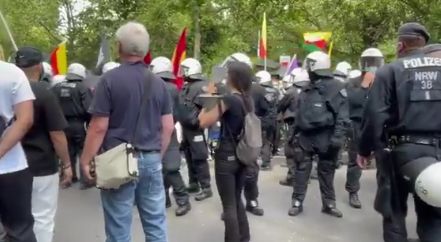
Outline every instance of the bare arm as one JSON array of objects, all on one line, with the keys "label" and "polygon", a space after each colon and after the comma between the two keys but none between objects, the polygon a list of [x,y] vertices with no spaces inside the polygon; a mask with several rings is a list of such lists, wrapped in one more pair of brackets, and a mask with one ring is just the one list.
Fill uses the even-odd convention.
[{"label": "bare arm", "polygon": [[63,167],[67,167],[70,166],[70,158],[68,150],[68,145],[66,137],[64,131],[51,131],[50,133],[49,131],[50,137],[56,153],[63,163]]},{"label": "bare arm", "polygon": [[174,128],[174,122],[172,113],[167,115],[163,115],[161,119],[162,124],[161,137],[161,155],[164,155],[170,143],[172,132],[173,134]]},{"label": "bare arm", "polygon": [[90,122],[90,124],[85,141],[84,146],[83,152],[80,159],[80,162],[84,172],[85,176],[92,180],[92,178],[90,175],[90,161],[92,161],[94,157],[98,152],[103,142],[106,133],[108,129],[109,119],[108,117],[101,117],[93,116]]},{"label": "bare arm", "polygon": [[221,110],[219,110],[218,105],[213,106],[208,108],[203,108],[198,117],[199,119],[199,124],[201,128],[206,128],[210,127],[220,120],[220,118],[227,108],[227,107],[222,100],[221,104]]},{"label": "bare arm", "polygon": [[8,130],[6,131],[4,136],[0,140],[0,158],[1,158],[20,141],[31,127],[33,123],[33,101],[26,101],[17,104],[14,106],[14,110],[16,117],[16,119]]},{"label": "bare arm", "polygon": [[56,153],[63,163],[61,173],[63,177],[62,176],[61,184],[63,188],[67,187],[71,184],[72,180],[72,174],[73,176],[72,170],[73,168],[71,167],[70,158],[68,150],[68,145],[66,136],[64,132],[65,131],[50,131],[49,134]]}]

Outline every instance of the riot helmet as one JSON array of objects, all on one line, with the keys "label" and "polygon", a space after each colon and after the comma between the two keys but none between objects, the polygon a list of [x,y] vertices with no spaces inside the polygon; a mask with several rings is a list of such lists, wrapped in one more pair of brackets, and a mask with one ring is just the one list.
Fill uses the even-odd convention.
[{"label": "riot helmet", "polygon": [[251,59],[246,54],[238,52],[239,53],[235,53],[226,58],[222,65],[225,67],[229,66],[228,65],[228,63],[235,62],[241,62],[246,64],[251,68],[253,68],[253,65]]},{"label": "riot helmet", "polygon": [[307,56],[304,62],[304,68],[308,73],[311,81],[314,81],[320,79],[320,78],[325,76],[332,77],[331,68],[331,61],[329,55],[321,51],[315,51],[307,55]]},{"label": "riot helmet", "polygon": [[426,203],[431,206],[441,208],[441,193],[439,190],[441,186],[441,162],[432,157],[423,157],[411,161],[403,165],[400,169],[400,173],[404,178],[406,180],[410,182],[413,190],[418,197]]},{"label": "riot helmet", "polygon": [[197,60],[193,58],[187,58],[181,63],[180,68],[179,75],[185,78],[187,80],[185,81],[192,80],[201,80],[203,79],[202,72],[202,68],[201,63]]},{"label": "riot helmet", "polygon": [[351,71],[352,67],[348,62],[344,61],[339,63],[338,63],[334,72],[334,77],[337,79],[342,82],[346,82],[350,71]]},{"label": "riot helmet", "polygon": [[175,78],[174,74],[173,73],[173,65],[170,59],[169,59],[165,57],[158,57],[154,59],[153,59],[150,65],[150,67],[153,73],[162,78],[166,80],[174,80]]},{"label": "riot helmet", "polygon": [[73,63],[69,65],[67,72],[66,79],[69,81],[84,81],[86,78],[86,68],[81,64],[77,63]]},{"label": "riot helmet", "polygon": [[49,76],[52,77],[53,75],[53,71],[52,67],[49,63],[45,62],[42,62],[44,74]]},{"label": "riot helmet", "polygon": [[255,76],[256,81],[261,84],[271,84],[272,80],[271,75],[269,72],[265,71],[260,71],[256,73]]},{"label": "riot helmet", "polygon": [[102,68],[102,72],[103,74],[107,72],[120,66],[120,64],[115,62],[108,62],[104,64]]},{"label": "riot helmet", "polygon": [[297,87],[298,88],[302,88],[306,86],[310,83],[310,79],[307,71],[303,69],[299,68],[297,69],[299,69],[297,73],[295,75],[293,81],[293,85]]},{"label": "riot helmet", "polygon": [[379,49],[375,48],[369,48],[364,51],[363,52],[360,59],[360,68],[362,72],[370,72],[375,73],[378,68],[384,65],[384,56],[383,54]]}]

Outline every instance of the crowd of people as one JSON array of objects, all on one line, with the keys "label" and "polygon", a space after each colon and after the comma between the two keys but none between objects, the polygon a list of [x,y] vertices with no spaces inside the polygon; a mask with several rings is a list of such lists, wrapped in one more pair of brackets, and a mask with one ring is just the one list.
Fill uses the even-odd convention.
[{"label": "crowd of people", "polygon": [[[246,212],[263,217],[264,210],[259,203],[258,171],[272,171],[272,156],[283,150],[288,167],[287,175],[279,183],[293,188],[292,205],[288,211],[288,216],[297,216],[302,213],[309,180],[316,174],[320,187],[323,213],[340,219],[344,215],[337,207],[334,185],[334,175],[341,162],[341,153],[347,148],[348,162],[346,187],[349,205],[358,210],[363,207],[358,195],[362,170],[376,157],[378,189],[374,207],[383,215],[384,242],[408,242],[405,222],[408,193],[414,193],[418,221],[417,230],[420,242],[441,242],[441,205],[430,184],[439,184],[438,179],[422,177],[423,171],[434,170],[440,159],[441,99],[441,45],[428,45],[430,35],[423,25],[408,22],[398,29],[397,60],[387,65],[379,48],[368,48],[361,54],[358,71],[347,62],[340,62],[332,72],[330,55],[318,50],[307,55],[300,68],[295,68],[284,75],[256,69],[249,57],[242,53],[231,54],[219,67],[213,81],[205,77],[201,63],[192,57],[181,62],[179,76],[173,75],[173,63],[166,57],[157,57],[147,66],[143,61],[149,49],[150,37],[142,23],[130,22],[121,26],[116,33],[120,63],[110,62],[103,66],[101,79],[93,87],[86,85],[87,69],[79,63],[70,64],[66,77],[53,77],[41,51],[32,47],[22,47],[17,52],[14,64],[0,62],[0,204],[0,217],[7,242],[51,242],[53,238],[59,187],[67,189],[79,181],[81,190],[99,186],[104,217],[106,242],[131,242],[132,207],[137,206],[146,241],[167,242],[166,209],[172,206],[170,195],[171,190],[176,204],[175,216],[184,216],[192,210],[189,193],[195,193],[195,200],[201,202],[213,196],[209,159],[213,154],[215,181],[223,209],[219,214],[225,225],[225,242],[247,242],[252,240]],[[136,172],[116,181],[115,167],[127,169],[132,158],[136,161]],[[181,173],[182,155],[186,160],[189,180],[185,182]],[[123,144],[123,160],[116,159],[115,150]],[[180,91],[175,83],[176,78],[184,78],[184,86]],[[103,156],[111,157],[108,163],[103,163]],[[112,189],[106,189],[106,182],[113,185]],[[418,184],[425,192],[414,188]]]}]

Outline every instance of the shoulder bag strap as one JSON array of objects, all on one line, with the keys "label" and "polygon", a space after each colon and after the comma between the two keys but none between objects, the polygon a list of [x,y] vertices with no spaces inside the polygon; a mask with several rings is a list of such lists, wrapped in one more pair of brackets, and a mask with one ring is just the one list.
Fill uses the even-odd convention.
[{"label": "shoulder bag strap", "polygon": [[144,89],[141,103],[139,111],[137,117],[135,125],[135,128],[129,141],[130,144],[131,142],[133,146],[136,140],[136,136],[138,132],[140,124],[140,120],[142,116],[142,115],[145,111],[147,105],[151,94],[151,90],[152,82],[153,82],[151,73],[149,69],[145,67],[144,74]]}]

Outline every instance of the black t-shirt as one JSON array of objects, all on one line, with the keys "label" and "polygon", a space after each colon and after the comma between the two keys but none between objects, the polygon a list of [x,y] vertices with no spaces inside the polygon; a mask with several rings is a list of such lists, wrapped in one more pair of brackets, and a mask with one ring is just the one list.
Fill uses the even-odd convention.
[{"label": "black t-shirt", "polygon": [[222,99],[227,107],[227,109],[224,113],[221,119],[221,140],[224,139],[231,140],[231,137],[236,138],[240,135],[244,125],[245,112],[242,97],[240,94],[228,94]]},{"label": "black t-shirt", "polygon": [[33,103],[34,109],[34,121],[33,125],[22,141],[22,144],[26,154],[30,170],[34,176],[45,176],[55,174],[58,170],[58,162],[49,132],[56,131],[61,131],[68,127],[61,108],[56,98],[49,88],[50,88],[48,84],[43,82],[33,82],[30,84],[36,98]]}]

